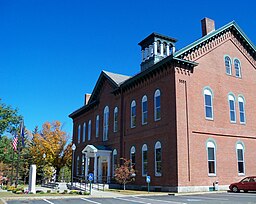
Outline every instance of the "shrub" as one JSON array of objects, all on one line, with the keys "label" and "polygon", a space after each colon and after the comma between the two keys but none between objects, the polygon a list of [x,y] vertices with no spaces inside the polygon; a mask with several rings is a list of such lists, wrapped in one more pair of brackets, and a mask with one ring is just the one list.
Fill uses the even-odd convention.
[{"label": "shrub", "polygon": [[16,190],[15,186],[8,186],[7,189],[7,191],[11,191]]},{"label": "shrub", "polygon": [[66,194],[69,192],[66,190],[64,190],[63,193]]},{"label": "shrub", "polygon": [[2,185],[2,190],[7,190],[7,186],[5,184],[3,187]]},{"label": "shrub", "polygon": [[61,191],[58,190],[55,192],[59,193]]},{"label": "shrub", "polygon": [[46,194],[44,193],[46,192],[43,191],[39,192],[39,194]]},{"label": "shrub", "polygon": [[84,190],[83,195],[90,195],[90,193],[85,191]]},{"label": "shrub", "polygon": [[51,190],[47,190],[47,193],[51,193]]},{"label": "shrub", "polygon": [[19,190],[15,192],[17,193],[15,194],[23,194],[23,192]]},{"label": "shrub", "polygon": [[79,194],[79,191],[75,190],[71,190],[69,194]]}]

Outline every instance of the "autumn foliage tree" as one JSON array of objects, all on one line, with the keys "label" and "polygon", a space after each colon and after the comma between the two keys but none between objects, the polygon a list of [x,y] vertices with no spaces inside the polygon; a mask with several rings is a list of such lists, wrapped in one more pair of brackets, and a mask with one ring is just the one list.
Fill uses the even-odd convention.
[{"label": "autumn foliage tree", "polygon": [[124,158],[120,159],[123,160],[123,164],[119,167],[115,169],[115,173],[114,174],[115,180],[119,183],[123,185],[124,191],[126,188],[126,184],[130,182],[135,180],[135,171],[132,165],[131,164],[131,160],[128,160]]},{"label": "autumn foliage tree", "polygon": [[[40,132],[37,127],[33,133],[33,136],[29,150],[32,158],[33,163],[37,165],[37,168],[41,169],[42,172],[43,170],[43,166],[47,165],[48,166],[52,166],[57,170],[57,176],[61,167],[65,166],[69,159],[71,160],[71,149],[68,144],[67,146],[67,136],[66,132],[62,131],[61,128],[61,123],[58,121],[56,121],[52,123],[47,122],[43,124],[42,130]],[[46,157],[44,159],[43,156],[45,153]]]}]

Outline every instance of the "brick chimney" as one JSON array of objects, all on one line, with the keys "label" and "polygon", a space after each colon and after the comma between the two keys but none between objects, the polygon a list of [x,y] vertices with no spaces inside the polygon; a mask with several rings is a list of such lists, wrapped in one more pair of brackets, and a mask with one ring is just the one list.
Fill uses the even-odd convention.
[{"label": "brick chimney", "polygon": [[204,17],[201,21],[202,32],[202,36],[208,35],[210,33],[215,30],[215,24],[214,20],[210,19],[205,17],[205,19]]},{"label": "brick chimney", "polygon": [[89,100],[91,96],[91,94],[87,94],[89,93],[85,94],[84,106],[85,105],[87,105]]}]

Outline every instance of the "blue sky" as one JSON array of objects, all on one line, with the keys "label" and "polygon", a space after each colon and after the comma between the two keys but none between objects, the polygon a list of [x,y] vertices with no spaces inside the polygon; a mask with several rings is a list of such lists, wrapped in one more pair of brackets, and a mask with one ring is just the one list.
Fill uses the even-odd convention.
[{"label": "blue sky", "polygon": [[156,1],[148,0],[111,1],[63,0],[0,0],[0,72],[1,82],[0,97],[3,102],[19,109],[19,113],[24,116],[25,126],[32,131],[37,124],[40,128],[44,122],[58,120],[64,124],[63,129],[72,137],[72,120],[67,116],[72,112],[83,105],[85,93],[91,93],[102,70],[129,75],[134,75],[140,71],[140,65],[141,55],[138,43],[154,31],[178,39],[176,46],[179,49],[201,37],[201,27],[200,20],[205,17],[213,18],[217,29],[234,19],[251,40],[256,44],[256,22],[255,1],[224,1],[216,0],[210,3],[206,1],[182,1],[160,0]]}]

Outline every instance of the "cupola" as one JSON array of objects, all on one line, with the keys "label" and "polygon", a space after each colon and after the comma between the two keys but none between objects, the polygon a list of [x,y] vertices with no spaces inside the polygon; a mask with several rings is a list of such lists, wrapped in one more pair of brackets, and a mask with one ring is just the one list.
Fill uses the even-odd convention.
[{"label": "cupola", "polygon": [[141,46],[142,61],[141,64],[141,71],[143,71],[155,64],[166,57],[175,53],[175,42],[177,42],[177,40],[173,38],[156,33],[152,33],[138,44]]}]

